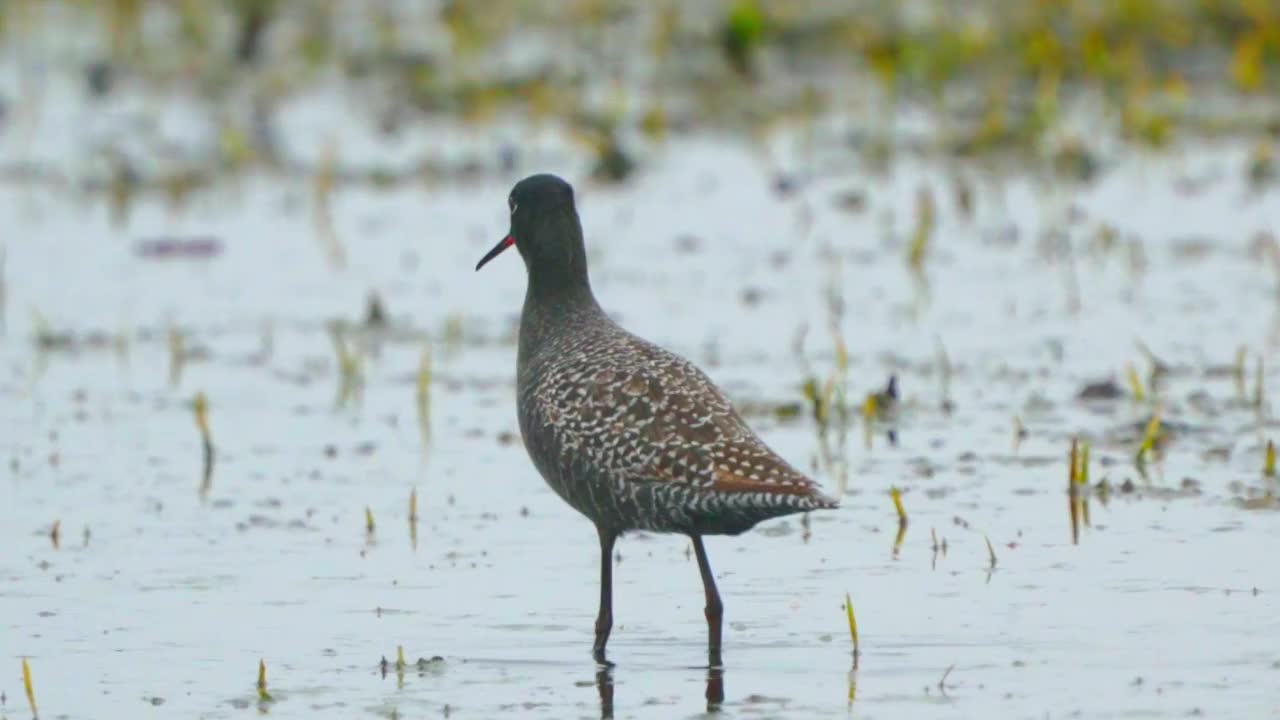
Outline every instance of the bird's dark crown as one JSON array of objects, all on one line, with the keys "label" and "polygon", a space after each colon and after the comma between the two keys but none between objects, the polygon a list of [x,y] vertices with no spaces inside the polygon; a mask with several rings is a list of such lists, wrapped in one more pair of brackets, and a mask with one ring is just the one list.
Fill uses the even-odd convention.
[{"label": "bird's dark crown", "polygon": [[524,204],[532,209],[535,205],[543,209],[559,207],[574,211],[574,193],[571,185],[559,177],[551,174],[536,174],[519,181],[512,189],[508,199],[511,209]]}]

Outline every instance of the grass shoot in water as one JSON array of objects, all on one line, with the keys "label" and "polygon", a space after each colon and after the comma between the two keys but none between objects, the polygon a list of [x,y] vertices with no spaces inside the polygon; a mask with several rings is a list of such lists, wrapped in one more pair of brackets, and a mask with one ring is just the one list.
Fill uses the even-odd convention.
[{"label": "grass shoot in water", "polygon": [[22,678],[24,691],[32,713],[33,718],[38,718],[38,711],[33,688],[30,668],[27,659],[23,657],[22,664]]},{"label": "grass shoot in water", "polygon": [[425,345],[421,355],[415,382],[415,402],[421,439],[424,446],[428,445],[430,438],[430,408],[431,402],[430,389],[432,374],[432,358],[430,345]]},{"label": "grass shoot in water", "polygon": [[1085,527],[1091,527],[1089,508],[1089,489],[1088,485],[1089,471],[1089,453],[1090,449],[1088,441],[1082,441],[1080,445],[1079,460],[1074,479],[1078,492],[1076,498],[1080,507],[1080,517]]},{"label": "grass shoot in water", "polygon": [[850,633],[855,669],[857,665],[857,659],[860,655],[859,644],[856,621],[852,606],[850,594],[846,591],[846,599],[845,603],[846,617]]},{"label": "grass shoot in water", "polygon": [[1160,407],[1157,405],[1145,427],[1141,441],[1135,457],[1135,465],[1140,474],[1146,478],[1146,458],[1154,449],[1159,438],[1160,428]]},{"label": "grass shoot in water", "polygon": [[1140,403],[1144,401],[1145,397],[1145,393],[1140,379],[1132,363],[1126,365],[1126,377],[1132,396],[1135,401]]},{"label": "grass shoot in water", "polygon": [[207,495],[211,487],[211,482],[215,453],[208,421],[208,403],[205,394],[201,391],[194,396],[192,403],[193,416],[201,439],[202,447],[202,464],[201,483],[199,487],[199,493],[202,498]]},{"label": "grass shoot in water", "polygon": [[945,557],[947,550],[947,543],[944,537],[940,542],[936,533],[936,529],[931,527],[930,531],[931,537],[931,570],[936,570],[936,565],[939,554]]},{"label": "grass shoot in water", "polygon": [[912,272],[918,275],[923,273],[924,265],[928,255],[929,246],[935,223],[936,210],[932,192],[927,188],[923,188],[917,193],[916,212],[916,223],[908,246],[907,263]]},{"label": "grass shoot in water", "polygon": [[167,343],[169,354],[169,383],[171,387],[177,387],[180,382],[186,358],[185,341],[183,334],[176,327],[171,327],[168,332]]},{"label": "grass shoot in water", "polygon": [[871,447],[873,432],[873,425],[879,411],[878,400],[874,393],[870,393],[865,397],[862,407],[864,438],[864,447],[869,451]]},{"label": "grass shoot in water", "polygon": [[898,527],[893,546],[893,554],[895,559],[899,553],[904,538],[908,523],[907,518],[902,503],[899,490],[896,486],[892,486],[890,492],[890,496],[893,502],[898,519]]},{"label": "grass shoot in water", "polygon": [[410,493],[408,513],[410,539],[412,548],[416,550],[417,544],[417,526],[418,522],[417,499],[416,488],[412,488]]},{"label": "grass shoot in water", "polygon": [[274,699],[267,690],[265,664],[264,660],[260,659],[256,689],[259,702],[264,703],[272,702]]},{"label": "grass shoot in water", "polygon": [[336,323],[329,326],[330,338],[334,349],[338,370],[338,386],[335,404],[339,409],[345,407],[352,402],[359,402],[363,387],[362,364],[359,352],[348,349],[343,328]]},{"label": "grass shoot in water", "polygon": [[1012,424],[1013,426],[1013,435],[1012,450],[1014,454],[1017,454],[1022,441],[1028,436],[1028,432],[1019,416],[1014,416]]},{"label": "grass shoot in water", "polygon": [[396,659],[394,667],[397,681],[397,688],[404,688],[405,671],[407,666],[404,656],[403,646],[397,644],[396,651]]}]

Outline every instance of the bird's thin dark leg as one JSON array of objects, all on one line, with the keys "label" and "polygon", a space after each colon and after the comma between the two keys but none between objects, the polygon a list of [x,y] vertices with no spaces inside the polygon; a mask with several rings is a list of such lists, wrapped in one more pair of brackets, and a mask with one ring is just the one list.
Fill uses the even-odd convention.
[{"label": "bird's thin dark leg", "polygon": [[719,711],[724,701],[724,683],[723,679],[724,671],[722,667],[712,666],[707,669],[705,698],[707,703],[706,708],[707,713],[714,713]]},{"label": "bird's thin dark leg", "polygon": [[708,623],[709,641],[708,645],[709,663],[711,667],[722,667],[721,650],[723,607],[700,535],[691,536],[704,588],[706,600],[705,615]]},{"label": "bird's thin dark leg", "polygon": [[599,664],[610,665],[605,656],[605,649],[612,626],[612,603],[611,599],[613,550],[617,535],[615,531],[598,526],[601,554],[600,595],[600,604],[595,629],[595,640],[593,648],[593,657]]}]

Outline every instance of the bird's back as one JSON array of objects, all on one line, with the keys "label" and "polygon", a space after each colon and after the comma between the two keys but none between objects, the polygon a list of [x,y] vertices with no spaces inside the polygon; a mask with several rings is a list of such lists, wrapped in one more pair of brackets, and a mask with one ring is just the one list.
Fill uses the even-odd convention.
[{"label": "bird's back", "polygon": [[599,524],[621,530],[633,529],[704,534],[743,532],[764,519],[809,510],[837,506],[812,481],[780,458],[748,427],[723,394],[701,370],[683,358],[635,336],[606,319],[580,324],[575,332],[548,334],[554,341],[522,338],[519,389],[521,431],[530,455],[548,483],[573,506]]}]

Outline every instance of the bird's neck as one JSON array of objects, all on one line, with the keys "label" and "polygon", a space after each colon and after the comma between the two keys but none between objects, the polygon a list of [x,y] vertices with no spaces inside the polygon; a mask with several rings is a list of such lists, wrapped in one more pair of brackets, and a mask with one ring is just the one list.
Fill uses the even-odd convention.
[{"label": "bird's neck", "polygon": [[545,284],[538,283],[532,275],[528,285],[522,313],[522,325],[549,326],[563,324],[576,324],[583,320],[603,313],[593,294],[589,283],[584,276],[579,282],[567,283]]},{"label": "bird's neck", "polygon": [[580,283],[549,285],[539,285],[531,275],[521,316],[519,344],[521,365],[534,361],[535,356],[547,356],[567,352],[573,343],[583,338],[602,322],[610,321],[596,300],[585,277]]},{"label": "bird's neck", "polygon": [[580,225],[574,215],[557,224],[552,224],[543,230],[556,241],[536,237],[531,245],[535,248],[527,258],[528,280],[525,307],[526,316],[532,309],[535,313],[550,315],[549,319],[570,319],[585,314],[600,312],[591,288],[587,268],[587,258]]},{"label": "bird's neck", "polygon": [[594,297],[588,276],[586,255],[580,223],[575,214],[552,218],[540,231],[548,235],[532,237],[524,252],[528,276],[527,291],[521,318],[520,351],[522,359],[547,352],[556,353],[568,349],[565,344],[580,340],[608,319]]},{"label": "bird's neck", "polygon": [[526,302],[535,301],[540,304],[573,305],[595,305],[595,301],[585,267],[585,263],[576,263],[560,266],[536,268],[529,272],[526,298]]}]

